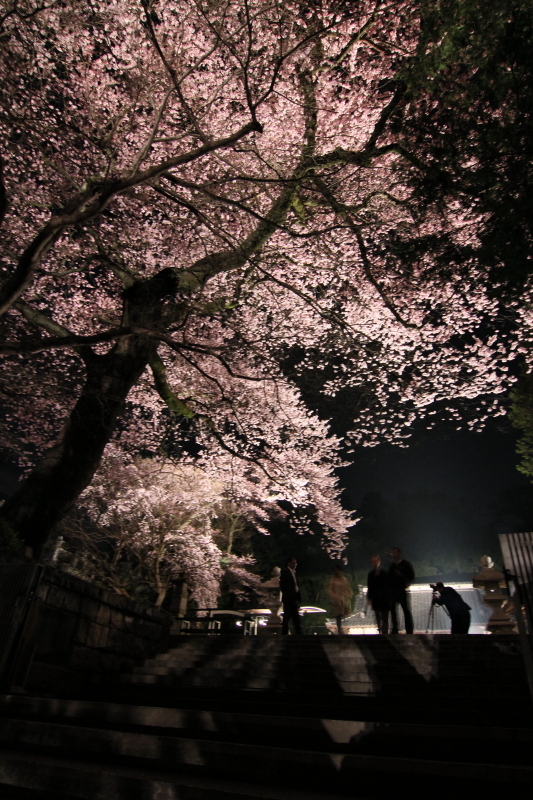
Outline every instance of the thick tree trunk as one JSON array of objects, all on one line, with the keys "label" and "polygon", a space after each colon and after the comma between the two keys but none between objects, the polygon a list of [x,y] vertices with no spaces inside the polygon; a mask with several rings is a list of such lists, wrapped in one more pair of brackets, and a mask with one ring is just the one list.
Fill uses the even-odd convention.
[{"label": "thick tree trunk", "polygon": [[[54,525],[64,516],[91,481],[99,465],[104,449],[111,437],[128,395],[157,351],[157,342],[151,338],[131,335],[120,339],[106,355],[98,356],[88,349],[84,350],[87,378],[80,396],[56,444],[46,453],[21,487],[5,504],[0,511],[0,515],[12,523],[27,545],[33,548],[34,556],[38,557]],[[176,298],[177,284],[173,270],[165,270],[146,281],[136,282],[124,292],[123,326],[151,327],[155,324],[165,325],[166,314],[175,312],[177,305],[170,312],[162,301]]]},{"label": "thick tree trunk", "polygon": [[113,433],[117,418],[122,412],[127,395],[146,367],[154,348],[152,341],[131,337],[118,343],[112,351],[104,356],[91,356],[87,362],[87,376],[84,388],[57,442],[45,455],[20,488],[3,506],[1,513],[15,528],[28,546],[33,547],[34,555],[38,557],[54,525],[63,517],[92,479],[101,459],[105,447]]},{"label": "thick tree trunk", "polygon": [[[35,557],[39,555],[54,525],[63,517],[92,479],[130,390],[157,352],[157,345],[154,339],[128,335],[118,342],[108,354],[100,357],[89,351],[86,357],[87,381],[58,441],[45,455],[18,491],[5,504],[0,511],[0,516],[11,522],[28,546],[32,547]],[[201,259],[189,270],[164,269],[146,281],[136,281],[124,291],[123,326],[165,329],[167,322],[176,320],[185,313],[187,295],[217,273],[241,267],[250,255],[257,251],[284,220],[296,188],[290,184],[273,204],[271,210],[237,250],[220,252]]]}]

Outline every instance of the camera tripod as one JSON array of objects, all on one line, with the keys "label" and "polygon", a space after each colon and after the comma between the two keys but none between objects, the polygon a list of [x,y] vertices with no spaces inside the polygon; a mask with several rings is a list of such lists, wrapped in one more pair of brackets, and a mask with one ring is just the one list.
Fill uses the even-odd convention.
[{"label": "camera tripod", "polygon": [[[432,598],[430,607],[428,615],[428,619],[427,623],[426,634],[433,632],[434,628],[435,604],[435,600],[436,594],[434,591]],[[441,606],[447,616],[450,616],[445,606]]]}]

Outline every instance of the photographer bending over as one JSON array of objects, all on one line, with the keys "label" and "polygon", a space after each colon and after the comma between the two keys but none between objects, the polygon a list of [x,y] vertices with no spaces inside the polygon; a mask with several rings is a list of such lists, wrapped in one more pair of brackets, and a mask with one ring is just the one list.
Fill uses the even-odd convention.
[{"label": "photographer bending over", "polygon": [[445,606],[451,619],[451,634],[468,634],[470,623],[470,606],[464,601],[459,593],[450,586],[445,586],[441,581],[436,584],[431,586],[434,592],[432,603]]}]

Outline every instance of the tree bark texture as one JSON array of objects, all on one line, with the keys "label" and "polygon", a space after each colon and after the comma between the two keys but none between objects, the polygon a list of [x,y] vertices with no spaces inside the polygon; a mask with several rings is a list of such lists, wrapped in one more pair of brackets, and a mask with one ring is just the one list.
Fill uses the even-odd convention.
[{"label": "tree bark texture", "polygon": [[[1,508],[1,516],[11,523],[27,545],[33,548],[34,556],[38,557],[54,525],[64,516],[91,481],[98,467],[105,447],[110,440],[128,395],[156,353],[157,343],[154,339],[138,336],[128,336],[119,340],[106,355],[97,355],[87,347],[83,353],[87,371],[85,385],[56,443],[48,450],[20,488]],[[175,296],[176,281],[161,273],[146,281],[137,283],[125,292],[123,322],[130,325],[149,326],[163,322],[166,310],[162,301]]]},{"label": "tree bark texture", "polygon": [[122,411],[127,395],[146,367],[155,343],[132,338],[125,347],[101,357],[94,356],[89,361],[85,386],[56,444],[46,452],[40,462],[17,492],[5,503],[1,514],[12,524],[28,546],[32,547],[35,557],[39,555],[54,525],[63,517],[90,482],[99,464],[105,447],[113,433],[117,419]]}]

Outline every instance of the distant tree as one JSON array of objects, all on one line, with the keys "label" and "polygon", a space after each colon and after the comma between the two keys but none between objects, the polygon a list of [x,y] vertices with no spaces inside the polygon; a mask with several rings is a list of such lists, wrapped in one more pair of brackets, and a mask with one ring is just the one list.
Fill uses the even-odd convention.
[{"label": "distant tree", "polygon": [[522,291],[533,271],[533,58],[533,6],[529,0],[431,0],[423,4],[423,24],[416,57],[407,64],[404,77],[409,86],[410,108],[398,122],[404,144],[424,162],[424,168],[413,175],[421,207],[433,208],[436,202],[443,209],[450,205],[470,220],[475,236],[458,248],[450,241],[442,258],[473,256],[489,269],[495,292],[501,296],[505,287],[508,300]]},{"label": "distant tree", "polygon": [[256,529],[251,518],[246,516],[243,512],[243,508],[234,500],[225,499],[217,503],[217,515],[213,522],[214,531],[213,536],[218,545],[227,556],[248,556],[251,552],[251,539]]},{"label": "distant tree", "polygon": [[156,607],[162,605],[172,580],[184,576],[192,590],[192,596],[200,606],[215,606],[222,574],[220,563],[221,552],[213,541],[211,522],[216,513],[216,502],[222,500],[222,484],[215,485],[198,469],[185,465],[178,467],[149,458],[126,463],[119,457],[106,459],[88,490],[82,495],[78,506],[92,524],[87,526],[87,520],[79,516],[65,520],[62,531],[76,555],[77,570],[128,597],[144,588],[144,595],[152,593]]},{"label": "distant tree", "polygon": [[241,527],[253,525],[253,517],[245,518],[249,507],[244,501],[240,510],[235,501],[228,503],[223,482],[213,480],[206,472],[191,464],[176,464],[166,460],[152,458],[125,460],[118,451],[114,457],[106,456],[90,487],[80,497],[76,513],[66,517],[61,525],[62,549],[71,555],[66,568],[129,597],[152,597],[156,606],[162,605],[172,580],[180,577],[185,579],[191,590],[191,597],[199,607],[216,607],[222,579],[229,584],[234,595],[240,597],[258,588],[262,579],[251,571],[254,561],[252,556],[238,556],[219,547],[221,530],[235,530],[235,519],[240,520]]},{"label": "distant tree", "polygon": [[517,469],[533,481],[533,376],[531,372],[522,376],[516,387],[511,391],[510,419],[513,426],[521,431],[521,437],[517,444],[516,450],[521,459]]},{"label": "distant tree", "polygon": [[[519,356],[523,374],[510,396],[510,421],[522,433],[516,449],[521,460],[517,470],[533,479],[533,316],[530,295],[533,279],[533,6],[529,0],[503,0],[491,3],[484,0],[433,0],[425,4],[424,22],[417,54],[403,74],[410,91],[410,108],[398,122],[404,145],[424,163],[424,169],[411,174],[421,208],[454,208],[469,221],[475,235],[461,246],[445,239],[433,243],[440,264],[478,263],[483,269],[490,296],[501,304],[503,327],[517,332],[513,349]],[[523,497],[512,502],[499,500],[500,513],[505,505],[509,516],[521,530],[530,516]],[[410,170],[404,164],[403,175]],[[410,258],[416,248],[412,244]]]}]

